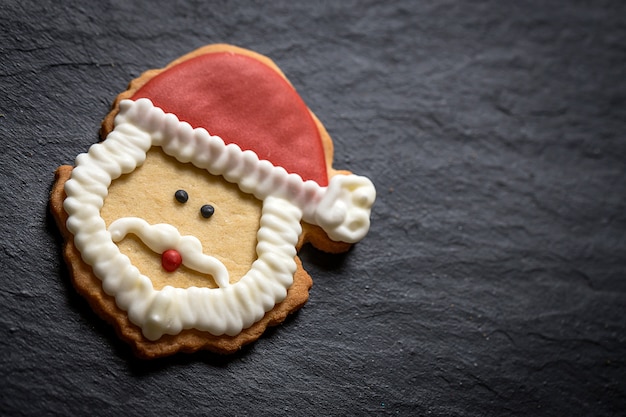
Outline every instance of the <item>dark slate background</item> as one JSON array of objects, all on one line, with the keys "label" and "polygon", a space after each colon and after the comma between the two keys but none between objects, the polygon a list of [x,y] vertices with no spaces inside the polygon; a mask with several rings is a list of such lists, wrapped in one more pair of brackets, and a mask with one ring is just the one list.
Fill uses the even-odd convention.
[{"label": "dark slate background", "polygon": [[[619,415],[626,411],[626,11],[623,1],[530,1],[260,2],[82,1],[22,0],[0,2],[1,273],[0,300],[0,414],[5,415],[361,415]],[[326,126],[336,142],[336,165],[373,178],[379,192],[369,236],[345,256],[329,256],[308,248],[301,255],[315,282],[309,303],[298,314],[230,358],[204,353],[140,362],[74,291],[60,256],[59,236],[46,210],[55,167],[69,163],[97,140],[98,127],[115,95],[144,70],[161,66],[199,46],[226,41],[273,57]]]}]

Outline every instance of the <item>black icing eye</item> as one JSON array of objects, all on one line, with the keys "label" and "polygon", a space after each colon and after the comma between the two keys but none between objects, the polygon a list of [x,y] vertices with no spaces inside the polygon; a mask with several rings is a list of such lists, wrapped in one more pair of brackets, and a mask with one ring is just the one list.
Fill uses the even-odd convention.
[{"label": "black icing eye", "polygon": [[188,193],[184,190],[177,190],[174,195],[175,199],[179,202],[182,203],[186,203],[188,200]]},{"label": "black icing eye", "polygon": [[208,205],[203,205],[200,210],[200,212],[203,217],[208,219],[209,218],[213,215],[215,210],[213,206],[206,204]]}]

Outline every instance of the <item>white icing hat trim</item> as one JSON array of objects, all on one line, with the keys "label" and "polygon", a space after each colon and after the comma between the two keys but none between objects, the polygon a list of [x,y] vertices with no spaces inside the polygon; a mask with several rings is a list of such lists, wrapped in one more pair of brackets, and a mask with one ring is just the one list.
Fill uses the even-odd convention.
[{"label": "white icing hat trim", "polygon": [[[353,243],[362,238],[369,228],[369,212],[375,198],[375,189],[368,179],[353,175],[332,177],[328,187],[321,187],[313,181],[304,181],[296,174],[289,174],[283,168],[259,159],[254,152],[242,150],[235,144],[226,145],[219,137],[211,136],[204,128],[192,129],[190,125],[152,105],[148,98],[135,101],[122,100],[113,132],[101,143],[92,145],[87,153],[78,156],[71,178],[65,185],[67,196],[63,206],[69,215],[67,226],[84,261],[92,266],[106,293],[114,297],[119,308],[128,312],[130,321],[141,327],[145,338],[156,340],[164,334],[177,334],[184,329],[194,328],[217,335],[235,335],[262,318],[264,314],[284,299],[296,269],[294,258],[296,254],[295,246],[301,232],[301,220],[321,226],[332,239]],[[260,230],[257,235],[257,258],[250,270],[235,284],[214,289],[193,287],[184,289],[167,286],[161,290],[155,290],[150,279],[140,273],[119,250],[100,215],[100,211],[112,180],[131,172],[145,161],[146,153],[151,146],[161,146],[165,152],[181,162],[190,162],[214,175],[222,175],[227,181],[236,183],[243,192],[251,193],[263,202]]]}]

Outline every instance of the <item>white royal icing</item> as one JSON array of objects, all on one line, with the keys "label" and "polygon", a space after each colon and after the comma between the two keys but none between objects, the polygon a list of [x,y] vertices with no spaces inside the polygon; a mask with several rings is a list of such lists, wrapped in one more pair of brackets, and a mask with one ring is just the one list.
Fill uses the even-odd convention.
[{"label": "white royal icing", "polygon": [[[304,181],[300,177],[257,157],[253,151],[243,151],[235,144],[225,145],[222,139],[201,128],[195,129],[172,114],[166,114],[147,99],[134,100],[122,100],[113,130],[103,142],[92,145],[87,153],[78,156],[70,179],[65,186],[67,196],[64,207],[69,216],[67,226],[82,257],[102,282],[104,291],[115,298],[118,307],[127,312],[130,320],[140,328],[147,339],[156,340],[165,334],[175,335],[184,329],[193,328],[216,335],[236,335],[262,318],[264,314],[285,298],[296,270],[295,249],[301,230],[301,221],[319,225],[331,239],[351,243],[359,240],[368,232],[370,211],[375,198],[375,187],[366,177],[334,175],[327,187],[320,187],[315,181]],[[131,172],[143,163],[150,146],[161,146],[165,153],[184,163],[188,162],[238,185],[243,192],[252,194],[263,202],[260,228],[257,234],[257,259],[248,271],[237,283],[229,284],[226,268],[216,259],[203,253],[199,240],[191,236],[182,236],[174,226],[165,224],[151,225],[139,218],[119,218],[107,228],[100,212],[112,180]],[[129,233],[137,234],[151,250],[160,253],[168,249],[177,249],[181,254],[185,266],[213,276],[220,288],[174,288],[170,286],[155,290],[150,279],[139,272],[115,244]]]},{"label": "white royal icing", "polygon": [[219,287],[225,287],[229,285],[229,274],[223,263],[216,258],[204,254],[200,240],[193,236],[181,236],[179,232],[174,226],[167,224],[161,224],[151,225],[141,218],[133,217],[125,217],[113,221],[108,229],[114,242],[120,242],[127,234],[131,233],[139,237],[148,248],[159,254],[171,249],[175,250],[182,255],[182,264],[189,268],[199,272],[212,275]]}]

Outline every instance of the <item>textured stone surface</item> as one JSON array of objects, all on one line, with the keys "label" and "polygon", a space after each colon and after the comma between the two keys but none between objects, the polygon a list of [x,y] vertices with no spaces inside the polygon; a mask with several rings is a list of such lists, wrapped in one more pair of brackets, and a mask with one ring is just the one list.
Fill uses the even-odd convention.
[{"label": "textured stone surface", "polygon": [[[122,414],[309,415],[381,414],[404,415],[618,415],[626,408],[626,82],[626,9],[621,2],[421,2],[234,2],[104,1],[98,2],[31,0],[0,3],[0,136],[1,140],[0,261],[3,270],[0,294],[0,415],[118,415]],[[345,256],[329,256],[307,249],[301,256],[314,281],[310,302],[294,317],[236,355],[226,358],[204,353],[145,362],[134,359],[129,350],[74,291],[60,257],[59,236],[47,212],[47,197],[57,165],[67,164],[96,141],[99,125],[115,95],[143,70],[161,66],[196,47],[215,42],[229,42],[269,55],[279,64],[336,140],[336,166],[372,177],[380,191],[370,235]]]}]

